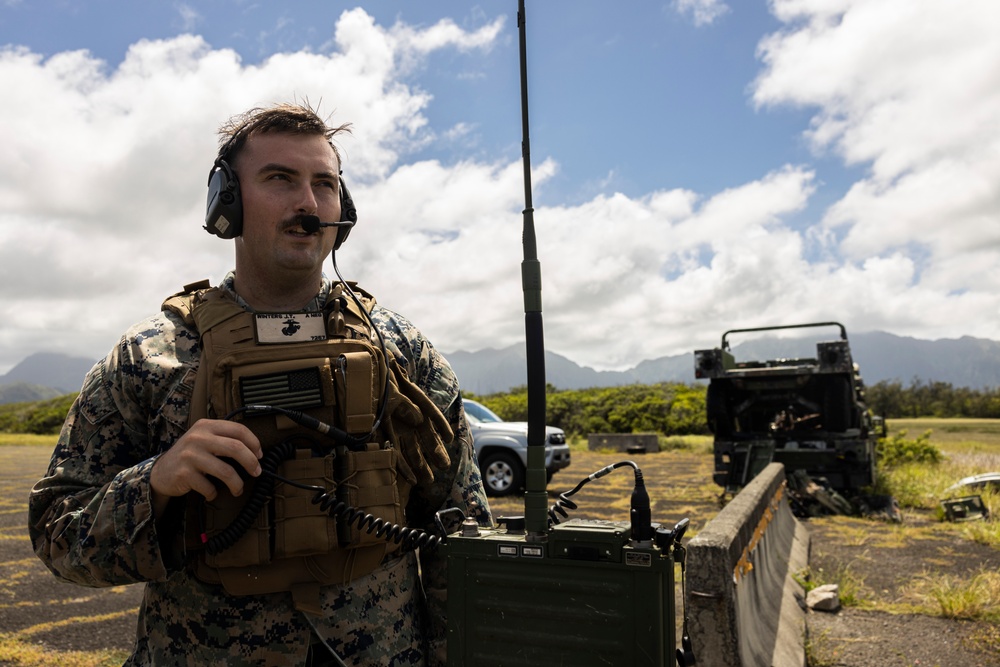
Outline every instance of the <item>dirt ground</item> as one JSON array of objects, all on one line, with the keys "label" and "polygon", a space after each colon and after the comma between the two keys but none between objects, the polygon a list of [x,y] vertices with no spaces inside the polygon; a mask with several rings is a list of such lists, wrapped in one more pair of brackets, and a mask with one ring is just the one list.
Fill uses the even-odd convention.
[{"label": "dirt ground", "polygon": [[[912,529],[935,525],[926,514],[906,513],[903,527],[860,519],[833,517],[808,520],[812,540],[810,567],[812,571],[828,575],[843,572],[858,586],[860,599],[896,603],[914,602],[932,583],[946,577],[954,581],[970,580],[979,570],[996,571],[1000,568],[1000,550],[949,535],[931,533],[918,539],[903,537]],[[994,667],[1000,664],[1000,630],[992,623],[953,620],[923,615],[897,615],[848,607],[835,614],[815,612],[806,616],[812,652],[823,667],[889,667],[932,666]]]},{"label": "dirt ground", "polygon": [[[33,554],[27,535],[27,492],[47,466],[49,451],[42,447],[0,447],[0,665],[29,665],[14,656],[36,648],[51,656],[53,665],[66,664],[65,652],[93,652],[118,648],[122,660],[132,643],[137,608],[142,594],[141,586],[93,589],[58,582]],[[857,585],[859,600],[901,602],[927,577],[967,577],[984,568],[996,571],[1000,566],[1000,550],[953,537],[951,532],[935,531],[929,517],[914,514],[906,516],[906,526],[929,526],[912,537],[897,525],[837,516],[806,521],[812,537],[810,568],[819,575],[848,572]],[[811,612],[806,616],[811,667],[1000,667],[998,630],[989,624],[958,621],[920,615],[895,615],[847,607],[836,613]],[[718,489],[712,485],[710,456],[666,452],[632,457],[642,469],[653,503],[653,520],[667,525],[689,516],[694,532],[719,510]],[[580,506],[572,517],[627,520],[632,475],[624,468],[586,485],[574,498]],[[549,492],[568,490],[584,477],[606,465],[624,459],[624,455],[573,452],[573,465],[554,476]],[[493,502],[496,515],[524,514],[519,498]]]}]

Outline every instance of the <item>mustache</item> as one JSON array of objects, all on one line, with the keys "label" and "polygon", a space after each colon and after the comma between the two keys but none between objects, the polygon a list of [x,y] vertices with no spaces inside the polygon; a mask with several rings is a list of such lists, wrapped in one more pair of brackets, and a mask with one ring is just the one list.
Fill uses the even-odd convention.
[{"label": "mustache", "polygon": [[[298,214],[282,222],[280,231],[284,231],[288,229],[298,227],[308,231],[306,223],[309,219],[316,220],[316,215]],[[311,232],[312,233],[318,233],[318,230]]]}]

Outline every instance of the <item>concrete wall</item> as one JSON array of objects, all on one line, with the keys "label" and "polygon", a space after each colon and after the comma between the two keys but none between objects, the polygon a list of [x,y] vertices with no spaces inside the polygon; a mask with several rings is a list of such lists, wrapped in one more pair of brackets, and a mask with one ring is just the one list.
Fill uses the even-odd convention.
[{"label": "concrete wall", "polygon": [[717,667],[804,667],[805,612],[800,603],[804,598],[804,592],[791,576],[808,565],[809,536],[806,529],[793,515],[787,500],[784,467],[772,462],[739,493],[687,544],[685,606],[689,619],[689,632],[696,664]]}]

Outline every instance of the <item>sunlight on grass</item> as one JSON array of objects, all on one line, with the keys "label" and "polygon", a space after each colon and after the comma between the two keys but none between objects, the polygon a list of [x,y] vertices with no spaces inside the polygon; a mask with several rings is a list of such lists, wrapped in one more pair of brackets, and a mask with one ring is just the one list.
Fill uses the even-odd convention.
[{"label": "sunlight on grass", "polygon": [[54,434],[48,435],[26,434],[10,433],[0,432],[0,446],[9,446],[16,445],[45,446],[53,449],[59,436]]},{"label": "sunlight on grass", "polygon": [[838,568],[830,573],[822,568],[813,569],[809,568],[793,576],[807,592],[822,585],[833,584],[838,584],[840,602],[844,606],[855,607],[863,609],[872,609],[878,606],[872,599],[871,593],[866,587],[863,577],[854,572],[850,564]]},{"label": "sunlight on grass", "polygon": [[880,600],[869,591],[863,578],[848,564],[829,572],[822,569],[808,568],[792,576],[807,592],[824,584],[838,584],[840,601],[843,606],[896,614],[919,614],[954,619],[993,622],[1000,621],[1000,573],[983,568],[971,576],[956,576],[933,572],[925,572],[912,579],[904,588],[903,598],[894,601]]},{"label": "sunlight on grass", "polygon": [[842,663],[838,660],[839,652],[834,644],[829,640],[829,631],[825,631],[820,634],[808,634],[804,640],[804,651],[806,658],[806,664],[810,667],[834,667]]},{"label": "sunlight on grass", "polygon": [[110,667],[123,664],[130,654],[126,651],[118,650],[102,650],[90,652],[82,651],[71,651],[67,652],[53,651],[42,646],[7,633],[0,633],[0,664],[12,667],[44,667],[52,665],[63,667]]},{"label": "sunlight on grass", "polygon": [[1000,420],[992,419],[947,419],[922,418],[918,419],[890,419],[887,423],[890,434],[905,430],[911,433],[921,433],[928,430],[932,430],[932,439],[944,449],[955,451],[964,451],[968,448],[984,448],[988,451],[1000,452]]},{"label": "sunlight on grass", "polygon": [[911,585],[907,587],[907,597],[912,597],[925,606],[935,610],[935,614],[945,618],[968,620],[1000,621],[1000,573],[983,568],[972,576],[961,577],[936,573],[924,573],[912,580]]},{"label": "sunlight on grass", "polygon": [[961,536],[974,542],[992,547],[996,549],[1000,549],[1000,519],[997,518],[997,512],[1000,507],[1000,503],[994,501],[991,505],[991,515],[993,519],[989,521],[975,521],[962,524],[959,532]]},{"label": "sunlight on grass", "polygon": [[981,648],[990,654],[996,655],[1000,655],[1000,626],[996,625],[991,625],[982,628],[971,635],[970,640],[973,644]]},{"label": "sunlight on grass", "polygon": [[677,450],[709,454],[713,452],[713,438],[710,436],[687,435],[683,436],[675,435],[675,436],[660,437],[660,445],[661,451]]},{"label": "sunlight on grass", "polygon": [[117,618],[134,616],[139,612],[138,608],[132,608],[111,613],[84,617],[70,617],[46,623],[41,623],[21,630],[17,635],[21,636],[31,635],[45,632],[62,627],[84,623],[93,623]]},{"label": "sunlight on grass", "polygon": [[870,546],[889,549],[901,549],[907,547],[913,535],[907,530],[896,524],[895,530],[891,530],[880,532],[876,535],[871,535],[871,539],[867,542]]},{"label": "sunlight on grass", "polygon": [[[929,434],[929,442],[943,453],[943,460],[938,463],[909,462],[879,472],[882,477],[879,485],[896,497],[901,506],[940,510],[939,501],[945,498],[971,494],[963,492],[948,492],[948,488],[963,478],[987,472],[1000,472],[1000,420],[970,419],[913,419],[911,420],[890,420],[890,432],[897,437],[908,432]],[[1000,510],[997,493],[983,493],[983,499],[993,514]]]}]

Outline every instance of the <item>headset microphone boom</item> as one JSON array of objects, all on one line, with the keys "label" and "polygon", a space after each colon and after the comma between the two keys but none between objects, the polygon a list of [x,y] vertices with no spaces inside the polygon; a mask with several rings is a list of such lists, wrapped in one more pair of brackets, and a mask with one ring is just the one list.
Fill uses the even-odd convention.
[{"label": "headset microphone boom", "polygon": [[311,234],[317,232],[320,228],[333,227],[351,229],[356,223],[352,220],[336,222],[321,222],[318,216],[312,215],[307,215],[301,217],[301,225],[304,231]]}]

